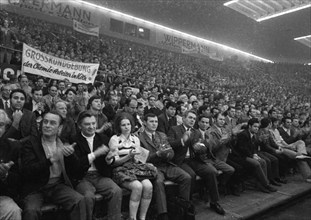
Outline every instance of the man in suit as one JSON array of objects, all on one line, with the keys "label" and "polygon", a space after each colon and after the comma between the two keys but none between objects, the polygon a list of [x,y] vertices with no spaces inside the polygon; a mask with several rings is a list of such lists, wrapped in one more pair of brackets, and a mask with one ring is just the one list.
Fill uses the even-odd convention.
[{"label": "man in suit", "polygon": [[42,97],[43,97],[43,93],[42,88],[38,87],[34,87],[32,90],[32,96],[33,97],[29,98],[29,101],[25,103],[24,108],[32,111],[35,115],[38,123],[39,122],[41,121],[44,114],[50,110],[48,106],[44,103]]},{"label": "man in suit", "polygon": [[44,201],[48,200],[63,207],[69,214],[71,220],[82,220],[86,219],[86,205],[84,197],[73,189],[67,174],[65,167],[65,163],[69,163],[71,166],[75,166],[74,161],[68,161],[66,157],[71,157],[73,150],[73,145],[65,145],[57,138],[62,121],[62,117],[56,112],[49,112],[44,115],[41,131],[42,135],[40,138],[33,136],[27,140],[22,149],[21,160],[21,172],[24,180],[22,189],[22,193],[24,200],[23,219],[26,220],[40,219],[42,214],[41,209]]},{"label": "man in suit", "polygon": [[114,118],[118,109],[118,97],[114,95],[111,95],[109,98],[109,103],[106,105],[105,106],[102,111],[104,115],[108,116],[107,117],[109,122],[113,121]]},{"label": "man in suit", "polygon": [[10,84],[6,84],[1,87],[1,96],[0,105],[0,109],[2,109],[6,110],[10,108],[10,100],[11,86]]},{"label": "man in suit", "polygon": [[226,127],[230,127],[231,129],[235,127],[237,124],[237,119],[235,117],[235,113],[236,111],[234,107],[230,106],[227,111],[227,116],[225,118],[225,125]]},{"label": "man in suit", "polygon": [[1,157],[0,164],[0,219],[13,220],[21,220],[22,216],[21,214],[22,212],[21,208],[18,206],[14,200],[18,197],[18,190],[21,186],[20,187],[21,179],[18,165],[19,151],[20,147],[17,142],[13,142],[7,139],[3,138],[3,134],[5,133],[7,125],[11,124],[11,121],[4,110],[0,108],[0,159]]},{"label": "man in suit", "polygon": [[75,141],[77,144],[73,155],[76,166],[72,166],[68,167],[68,172],[75,185],[77,191],[86,197],[87,207],[87,219],[92,220],[93,211],[95,203],[95,192],[102,195],[108,203],[108,219],[115,220],[121,220],[121,209],[122,191],[116,183],[111,178],[111,167],[107,165],[105,157],[106,157],[109,151],[108,144],[109,139],[102,134],[96,133],[96,117],[88,111],[80,112],[77,122],[78,126],[81,131],[76,135]]},{"label": "man in suit", "polygon": [[190,110],[185,112],[183,119],[183,124],[176,126],[171,128],[168,134],[168,139],[170,144],[174,150],[175,155],[172,161],[184,170],[190,174],[192,181],[192,187],[195,183],[196,175],[199,175],[204,181],[206,185],[210,192],[211,198],[210,206],[213,210],[219,214],[225,214],[225,212],[218,202],[219,200],[219,196],[217,183],[217,179],[218,171],[214,167],[204,164],[200,164],[195,160],[193,160],[194,156],[194,152],[193,147],[194,145],[201,135],[199,131],[193,129],[196,119],[196,113]]},{"label": "man in suit", "polygon": [[10,100],[11,106],[10,108],[6,110],[6,112],[12,121],[12,123],[5,134],[4,135],[5,138],[13,138],[20,141],[22,143],[23,143],[31,136],[38,136],[38,133],[36,119],[35,115],[30,111],[29,110],[24,108],[24,106],[26,98],[26,94],[23,90],[19,89],[16,89],[11,92],[10,96]]},{"label": "man in suit", "polygon": [[159,115],[163,112],[162,111],[156,107],[155,102],[156,102],[156,98],[155,95],[151,94],[148,98],[148,106],[145,107],[144,112],[145,115],[149,113],[152,113],[158,116]]},{"label": "man in suit", "polygon": [[176,118],[175,116],[177,104],[171,101],[168,101],[166,104],[165,108],[166,108],[165,112],[158,116],[158,124],[157,131],[164,132],[162,133],[168,134],[169,129],[173,126],[176,126],[177,124]]},{"label": "man in suit", "polygon": [[307,153],[304,140],[303,142],[301,139],[300,141],[298,135],[295,136],[295,132],[292,129],[292,119],[289,117],[284,117],[282,120],[282,124],[278,129],[281,136],[286,143],[287,143],[291,150],[293,150],[299,153],[305,154],[306,155]]},{"label": "man in suit", "polygon": [[256,135],[259,129],[259,121],[257,118],[253,118],[248,121],[248,128],[241,132],[237,136],[237,143],[235,148],[233,148],[233,153],[238,160],[240,165],[244,168],[252,172],[258,181],[258,187],[261,191],[267,193],[274,192],[277,190],[268,184],[270,183],[267,178],[267,169],[265,160],[259,157],[257,153],[258,151],[258,147],[259,143],[256,137]]},{"label": "man in suit", "polygon": [[176,182],[179,186],[179,195],[186,200],[189,200],[190,197],[191,179],[190,175],[179,167],[172,163],[171,160],[173,158],[174,152],[171,147],[167,139],[167,137],[164,133],[157,131],[158,122],[158,118],[154,113],[150,113],[144,116],[145,130],[141,133],[139,137],[141,142],[142,147],[146,148],[149,152],[149,156],[147,162],[153,163],[157,167],[158,171],[157,179],[154,183],[154,189],[157,207],[158,215],[159,215],[158,219],[164,220],[168,219],[167,212],[166,196],[165,191],[164,183],[163,183],[165,179],[170,180]]}]

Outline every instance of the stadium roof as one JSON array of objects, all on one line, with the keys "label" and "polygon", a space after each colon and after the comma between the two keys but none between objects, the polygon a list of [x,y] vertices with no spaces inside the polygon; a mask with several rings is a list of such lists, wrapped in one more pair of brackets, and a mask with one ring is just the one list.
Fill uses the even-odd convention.
[{"label": "stadium roof", "polygon": [[[237,0],[253,5],[248,8],[264,5],[266,12],[256,8],[262,12],[257,12],[256,17],[251,18],[244,14],[223,5],[230,0],[128,0],[84,0],[134,16],[144,19],[203,38],[230,46],[231,47],[263,57],[267,59],[282,62],[289,62],[310,63],[311,59],[311,49],[293,39],[302,36],[306,36],[311,34],[311,7],[309,7],[279,16],[273,16],[273,13],[277,13],[287,11],[304,4],[305,5],[310,4],[311,0]],[[272,17],[257,23],[257,19],[263,19],[263,15]],[[269,6],[274,3],[273,11]]]}]

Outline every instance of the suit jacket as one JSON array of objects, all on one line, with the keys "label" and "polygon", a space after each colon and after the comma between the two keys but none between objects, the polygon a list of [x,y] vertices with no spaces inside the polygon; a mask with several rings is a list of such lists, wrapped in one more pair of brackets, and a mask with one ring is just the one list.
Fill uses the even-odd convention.
[{"label": "suit jacket", "polygon": [[[11,125],[7,131],[4,135],[4,138],[13,138],[20,141],[22,143],[23,143],[31,136],[38,136],[36,117],[32,112],[27,109],[23,109],[23,115],[20,121],[19,125],[19,129],[17,129]],[[7,109],[7,111],[6,112],[13,122],[13,113],[12,109]]]},{"label": "suit jacket", "polygon": [[[0,97],[0,109],[4,109],[5,111],[4,107],[5,108],[3,101],[2,97],[1,99]],[[9,102],[10,102],[10,101],[9,100]]]},{"label": "suit jacket", "polygon": [[[47,104],[43,102],[44,108],[44,112],[41,112],[41,113],[38,111],[37,110],[33,111],[36,116],[37,117],[41,116],[41,117],[46,113],[50,111],[50,110]],[[33,107],[33,105],[32,98],[30,97],[28,102],[25,103],[24,108],[30,110],[28,111],[32,111]]]},{"label": "suit jacket", "polygon": [[293,135],[293,131],[291,129],[290,131],[290,135],[285,131],[283,127],[279,127],[278,129],[280,134],[285,142],[288,144],[290,144],[295,142],[299,139],[296,137],[291,136]]},{"label": "suit jacket", "polygon": [[150,106],[146,106],[144,109],[144,115],[149,114],[147,113],[152,113],[158,116],[163,113],[162,112],[162,111],[156,107],[150,108],[148,107]]},{"label": "suit jacket", "polygon": [[[22,190],[23,195],[25,196],[32,192],[36,191],[47,184],[49,180],[50,172],[50,167],[52,164],[45,154],[44,149],[42,145],[41,137],[31,136],[25,143],[21,150],[21,173],[24,180]],[[67,185],[72,186],[67,175],[65,167],[65,163],[69,163],[68,162],[67,158],[61,158],[62,171],[62,175]],[[58,138],[57,145],[62,144]],[[71,166],[76,166],[71,162],[70,162]]]},{"label": "suit jacket", "polygon": [[[72,163],[66,164],[68,172],[68,174],[73,182],[74,185],[78,183],[79,180],[83,179],[91,165],[89,164],[88,155],[91,152],[86,139],[82,136],[81,132],[78,132],[74,140],[75,143],[77,143],[74,154],[70,155],[69,158]],[[105,159],[106,155],[101,155],[103,156],[98,157],[94,160],[94,164],[97,170],[102,176],[107,177],[111,177],[112,173],[112,167],[107,164]],[[93,147],[93,152],[99,147],[103,144],[108,146],[109,138],[103,135],[96,133],[94,138]]]},{"label": "suit jacket", "polygon": [[189,139],[184,143],[184,147],[182,144],[181,140],[186,130],[183,124],[180,125],[171,127],[171,128],[168,133],[168,140],[170,144],[174,151],[175,156],[174,154],[173,162],[178,165],[181,165],[186,157],[186,155],[189,148],[190,157],[193,157],[194,153],[192,149],[192,146],[191,141],[193,137],[194,132],[193,128]]},{"label": "suit jacket", "polygon": [[113,108],[111,104],[107,104],[103,109],[102,111],[105,116],[106,114],[106,118],[107,117],[109,122],[113,121],[114,118],[116,114],[116,109]]},{"label": "suit jacket", "polygon": [[237,124],[237,119],[235,118],[231,118],[231,122],[228,116],[226,116],[225,119],[225,125],[231,127],[231,129],[235,127]]},{"label": "suit jacket", "polygon": [[[156,152],[159,150],[161,144],[162,146],[163,144],[169,147],[170,147],[167,137],[164,133],[156,131],[154,137],[156,140],[154,141],[153,142],[145,131],[139,135],[140,143],[141,141],[141,146],[149,150],[149,156],[147,161],[154,164],[155,166],[160,167],[164,167],[168,165],[168,164],[172,164],[171,162],[167,161],[164,159],[157,156]],[[174,154],[174,152],[172,148],[169,152],[172,154]]]},{"label": "suit jacket", "polygon": [[[231,136],[231,134],[227,129],[223,128],[221,128],[221,132],[215,124],[209,129],[209,133],[212,140],[213,139],[216,144],[212,145],[213,147],[212,151],[217,158],[223,161],[226,161],[229,154],[230,150],[233,140]],[[221,141],[223,135],[227,135],[228,138],[224,140]]]},{"label": "suit jacket", "polygon": [[170,122],[168,119],[166,113],[162,113],[162,114],[158,116],[158,124],[157,131],[164,132],[162,133],[168,134],[169,130],[172,126],[176,126],[177,124],[176,118],[174,117],[170,119]]},{"label": "suit jacket", "polygon": [[245,130],[238,134],[237,137],[237,144],[233,150],[233,154],[238,157],[242,159],[246,159],[246,157],[253,157],[253,154],[256,154],[258,151],[258,144],[259,144],[257,139],[256,136],[254,141],[253,142],[250,133],[247,128]]},{"label": "suit jacket", "polygon": [[199,129],[197,129],[193,132],[191,141],[191,145],[193,150],[193,145],[199,142],[203,143],[204,144],[206,149],[204,154],[202,154],[194,153],[194,159],[201,161],[213,160],[217,159],[216,158],[212,151],[215,145],[219,143],[217,142],[216,142],[206,134],[205,135],[204,139]]},{"label": "suit jacket", "polygon": [[21,146],[19,142],[15,141],[11,141],[7,139],[0,138],[0,159],[5,163],[6,163],[13,160],[14,164],[9,170],[8,175],[5,181],[0,180],[0,196],[6,195],[14,198],[17,196],[21,186],[21,178],[19,170],[19,152],[21,148]]}]

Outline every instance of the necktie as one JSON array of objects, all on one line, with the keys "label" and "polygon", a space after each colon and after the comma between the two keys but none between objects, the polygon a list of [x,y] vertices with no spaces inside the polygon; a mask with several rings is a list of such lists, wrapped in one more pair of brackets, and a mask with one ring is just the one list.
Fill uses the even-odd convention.
[{"label": "necktie", "polygon": [[5,102],[4,110],[5,108],[5,110],[9,108],[9,104],[7,99]]}]

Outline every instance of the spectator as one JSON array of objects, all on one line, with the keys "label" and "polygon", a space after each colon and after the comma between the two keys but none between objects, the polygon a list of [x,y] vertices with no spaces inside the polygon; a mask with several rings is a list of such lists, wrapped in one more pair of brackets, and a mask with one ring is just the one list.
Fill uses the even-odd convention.
[{"label": "spectator", "polygon": [[164,132],[162,133],[168,134],[168,132],[170,129],[172,127],[177,125],[176,116],[175,118],[176,109],[176,105],[174,102],[170,101],[169,100],[166,104],[165,108],[165,112],[158,116],[158,122],[157,131]]},{"label": "spectator", "polygon": [[41,132],[42,134],[40,138],[33,136],[26,142],[22,149],[21,170],[24,181],[22,189],[22,193],[24,196],[24,200],[23,219],[27,220],[36,219],[41,219],[41,207],[43,206],[43,202],[48,200],[63,207],[69,214],[71,220],[82,220],[86,219],[86,202],[84,197],[80,194],[72,189],[70,181],[66,173],[65,164],[67,165],[76,166],[73,164],[68,162],[67,157],[72,154],[74,150],[72,145],[64,145],[57,137],[59,129],[62,123],[62,118],[57,112],[49,112],[44,115]]},{"label": "spectator", "polygon": [[69,173],[78,192],[85,196],[86,200],[87,214],[87,220],[93,220],[93,213],[95,202],[95,192],[103,196],[105,201],[108,203],[107,212],[108,219],[121,220],[121,209],[122,191],[111,178],[112,178],[111,167],[106,162],[105,156],[107,156],[109,149],[107,146],[109,138],[102,134],[96,133],[96,118],[88,111],[82,111],[79,115],[77,123],[80,130],[75,138],[75,143],[77,143],[73,155],[67,157],[74,161],[77,160],[77,167],[70,166],[68,173]]},{"label": "spectator", "polygon": [[142,178],[141,180],[138,179],[135,173],[133,173],[135,166],[133,166],[135,158],[135,155],[139,154],[140,150],[140,140],[135,136],[131,133],[134,131],[134,124],[132,116],[130,114],[122,113],[116,117],[114,125],[115,129],[117,135],[112,136],[109,142],[109,146],[111,153],[111,160],[112,164],[115,168],[113,171],[113,178],[116,183],[125,188],[131,191],[129,206],[129,211],[130,219],[137,220],[137,215],[138,207],[140,207],[139,219],[144,220],[146,219],[146,215],[151,201],[152,195],[153,187],[149,179]]}]

